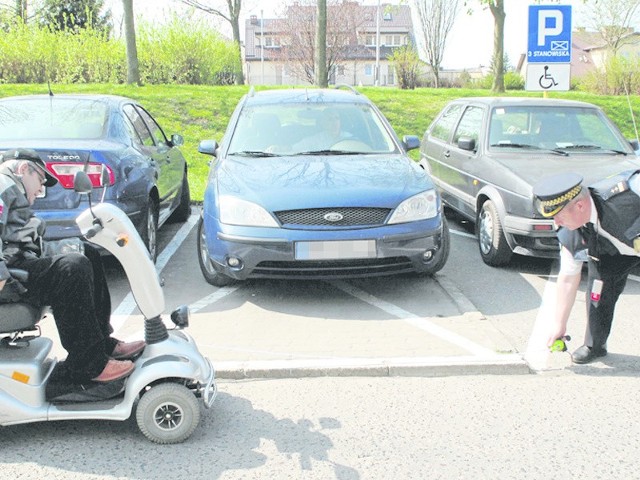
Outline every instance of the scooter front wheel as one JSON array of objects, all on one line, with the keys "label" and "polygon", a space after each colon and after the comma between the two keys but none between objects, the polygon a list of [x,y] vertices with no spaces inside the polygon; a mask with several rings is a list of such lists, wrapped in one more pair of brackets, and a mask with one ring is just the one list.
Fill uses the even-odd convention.
[{"label": "scooter front wheel", "polygon": [[161,444],[169,444],[182,442],[190,436],[198,425],[200,418],[200,410],[198,401],[194,394],[187,388],[181,385],[173,383],[167,383],[154,386],[142,395],[136,410],[136,418],[139,429],[151,441]]}]

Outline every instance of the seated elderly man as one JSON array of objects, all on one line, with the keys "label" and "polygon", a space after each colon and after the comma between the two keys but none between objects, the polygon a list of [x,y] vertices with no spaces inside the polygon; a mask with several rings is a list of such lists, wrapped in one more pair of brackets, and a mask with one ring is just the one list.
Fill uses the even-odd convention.
[{"label": "seated elderly man", "polygon": [[[145,346],[143,341],[124,343],[110,336],[113,331],[110,325],[111,304],[109,291],[99,253],[96,249],[86,245],[84,254],[71,253],[48,256],[44,255],[44,221],[34,215],[31,206],[44,187],[54,186],[58,179],[48,171],[45,163],[35,150],[27,149],[17,149],[0,154],[0,238],[2,242],[0,249],[0,298],[5,301],[18,300],[51,307],[62,344],[69,354],[64,362],[66,374],[72,382],[82,383],[90,381],[105,383],[129,376],[135,368],[131,359],[141,353]],[[10,277],[9,267],[27,271],[29,275],[25,293],[17,299],[7,292],[16,281]]]}]

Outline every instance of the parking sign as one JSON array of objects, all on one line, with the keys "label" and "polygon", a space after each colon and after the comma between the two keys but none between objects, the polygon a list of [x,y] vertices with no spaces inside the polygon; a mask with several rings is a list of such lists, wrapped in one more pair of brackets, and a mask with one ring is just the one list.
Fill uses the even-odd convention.
[{"label": "parking sign", "polygon": [[532,63],[571,63],[571,5],[566,5],[529,5],[528,54],[527,62]]}]

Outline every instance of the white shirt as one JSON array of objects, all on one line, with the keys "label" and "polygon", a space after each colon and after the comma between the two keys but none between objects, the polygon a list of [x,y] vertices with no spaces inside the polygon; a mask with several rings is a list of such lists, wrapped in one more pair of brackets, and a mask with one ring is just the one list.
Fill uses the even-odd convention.
[{"label": "white shirt", "polygon": [[[635,256],[640,256],[640,252],[636,251],[632,248],[615,238],[606,231],[602,229],[598,218],[597,210],[592,198],[590,196],[591,208],[591,212],[590,221],[594,226],[596,233],[609,240],[618,250],[622,255]],[[567,249],[563,247],[560,254],[560,273],[568,275],[577,275],[581,273],[583,262],[587,259],[579,254],[577,260]],[[636,174],[629,180],[630,189],[639,196],[640,194],[640,175]]]}]

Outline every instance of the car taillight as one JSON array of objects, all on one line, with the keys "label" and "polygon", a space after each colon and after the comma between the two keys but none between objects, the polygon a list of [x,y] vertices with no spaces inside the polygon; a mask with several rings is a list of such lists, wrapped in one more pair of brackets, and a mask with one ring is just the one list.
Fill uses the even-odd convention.
[{"label": "car taillight", "polygon": [[52,162],[47,164],[47,167],[57,178],[62,187],[69,189],[73,188],[73,183],[75,172],[84,170],[88,175],[94,188],[102,187],[101,180],[102,169],[106,168],[109,175],[109,185],[113,185],[115,182],[115,178],[112,170],[106,165],[99,163],[87,163],[89,164],[77,163]]}]

